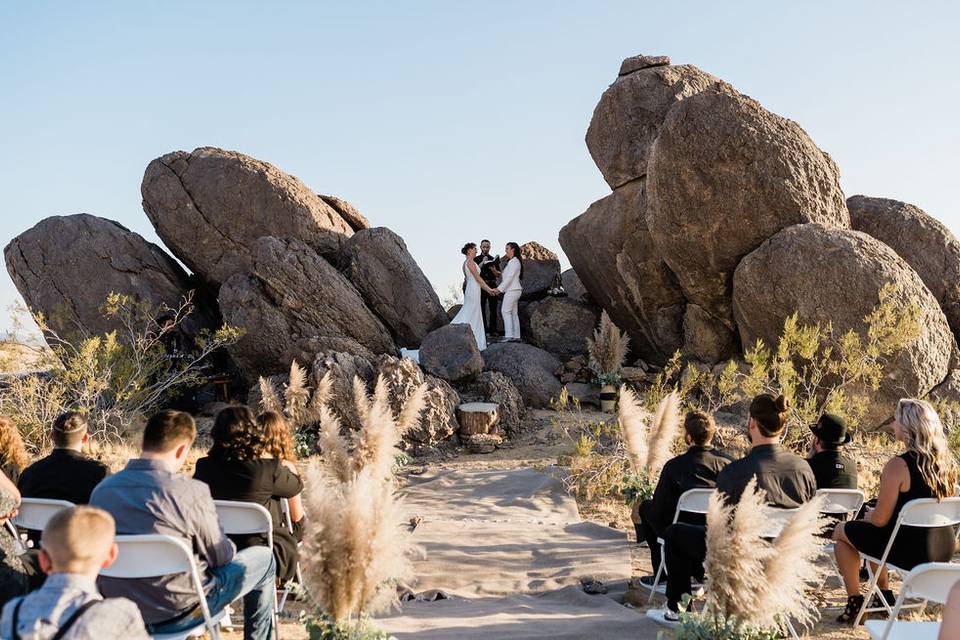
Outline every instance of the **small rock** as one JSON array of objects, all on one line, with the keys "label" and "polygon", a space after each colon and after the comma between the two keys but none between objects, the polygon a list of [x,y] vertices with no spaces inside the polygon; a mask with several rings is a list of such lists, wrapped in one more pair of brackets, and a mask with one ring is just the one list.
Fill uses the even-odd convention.
[{"label": "small rock", "polygon": [[565,372],[560,375],[560,381],[565,384],[575,382],[577,378],[577,374],[570,372]]},{"label": "small rock", "polygon": [[475,454],[483,454],[492,453],[502,442],[502,437],[494,434],[474,434],[466,438],[465,445],[469,452]]},{"label": "small rock", "polygon": [[582,366],[580,363],[573,359],[566,361],[564,367],[569,371],[575,371],[579,370]]},{"label": "small rock", "polygon": [[618,76],[624,76],[643,69],[659,66],[666,66],[671,64],[669,56],[654,56],[638,55],[624,59],[619,70]]}]

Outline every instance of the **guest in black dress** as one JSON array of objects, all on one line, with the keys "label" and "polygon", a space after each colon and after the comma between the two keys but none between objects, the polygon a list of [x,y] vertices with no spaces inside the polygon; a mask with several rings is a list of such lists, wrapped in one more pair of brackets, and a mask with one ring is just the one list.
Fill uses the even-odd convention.
[{"label": "guest in black dress", "polygon": [[[264,456],[266,452],[266,437],[251,411],[245,407],[236,406],[223,409],[217,416],[211,434],[213,442],[207,456],[197,461],[194,478],[209,485],[213,499],[250,502],[262,505],[270,511],[273,522],[274,553],[277,563],[277,577],[283,581],[291,579],[295,573],[296,559],[296,542],[291,533],[286,531],[278,500],[292,498],[301,493],[303,486],[299,477],[280,459]],[[230,536],[239,549],[266,544],[266,538],[262,535]]]},{"label": "guest in black dress", "polygon": [[[882,556],[901,510],[907,502],[920,498],[943,498],[955,495],[957,468],[946,441],[942,424],[933,407],[925,401],[903,398],[896,406],[894,432],[897,440],[905,444],[906,452],[888,461],[882,472],[876,507],[867,511],[863,519],[839,524],[834,533],[836,559],[846,587],[848,598],[846,608],[837,621],[851,624],[864,603],[859,584],[859,551],[878,559]],[[956,532],[952,526],[930,528],[900,527],[887,561],[906,571],[926,562],[949,562],[954,552]],[[893,606],[895,598],[889,587],[887,570],[879,575],[877,583],[888,603]]]},{"label": "guest in black dress", "polygon": [[23,441],[15,424],[8,418],[0,416],[0,469],[14,484],[18,482],[21,472],[28,463],[28,458]]},{"label": "guest in black dress", "polygon": [[[271,411],[260,414],[257,418],[257,422],[266,438],[264,457],[278,459],[291,472],[300,475],[296,465],[296,456],[293,439],[293,433],[289,424],[281,414]],[[292,534],[297,544],[302,541],[305,522],[304,518],[305,514],[302,501],[302,497],[300,493],[287,499],[291,527],[287,528],[284,518],[285,538],[287,533]],[[295,567],[298,558],[296,543],[290,547],[295,555],[279,565]],[[278,509],[281,501],[275,499]]]}]

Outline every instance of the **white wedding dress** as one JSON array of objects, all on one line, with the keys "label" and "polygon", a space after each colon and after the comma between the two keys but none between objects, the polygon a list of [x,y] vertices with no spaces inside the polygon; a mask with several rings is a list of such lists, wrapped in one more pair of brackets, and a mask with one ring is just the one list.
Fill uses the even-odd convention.
[{"label": "white wedding dress", "polygon": [[466,324],[470,325],[475,337],[478,349],[482,351],[486,349],[486,341],[481,304],[481,287],[470,271],[465,260],[462,267],[466,283],[463,306],[450,324]]}]

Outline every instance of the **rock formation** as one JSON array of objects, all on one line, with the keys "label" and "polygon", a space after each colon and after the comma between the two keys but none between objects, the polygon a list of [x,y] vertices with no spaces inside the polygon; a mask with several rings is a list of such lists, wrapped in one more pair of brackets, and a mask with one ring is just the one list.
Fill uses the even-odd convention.
[{"label": "rock formation", "polygon": [[431,332],[424,338],[419,351],[419,363],[427,373],[454,383],[472,378],[483,370],[483,360],[477,347],[476,339],[469,324],[449,324]]},{"label": "rock formation", "polygon": [[591,304],[594,302],[580,278],[574,269],[570,268],[561,273],[561,283],[564,290],[571,299],[581,302]]},{"label": "rock formation", "polygon": [[514,438],[520,435],[526,409],[521,394],[510,378],[501,373],[494,371],[484,371],[475,378],[460,387],[461,398],[466,401],[488,402],[497,403],[500,421],[499,425],[509,438]]},{"label": "rock formation", "polygon": [[521,245],[521,256],[523,261],[522,292],[522,299],[526,300],[537,299],[544,296],[548,290],[559,284],[560,266],[558,255],[534,241]]},{"label": "rock formation", "polygon": [[460,402],[460,398],[456,391],[444,380],[424,374],[416,363],[406,358],[400,359],[385,355],[379,358],[376,364],[376,376],[382,376],[388,386],[392,408],[395,413],[399,412],[417,385],[427,383],[426,405],[421,415],[420,425],[404,434],[404,441],[420,447],[433,447],[444,442],[459,430],[459,425],[456,415],[456,409]]},{"label": "rock formation", "polygon": [[448,323],[447,316],[434,289],[410,254],[402,238],[387,228],[379,227],[360,230],[344,243],[341,258],[341,270],[360,292],[369,307],[387,326],[399,346],[409,348],[418,348],[425,334]]},{"label": "rock formation", "polygon": [[[3,251],[8,272],[30,310],[43,313],[50,328],[62,338],[88,334],[101,334],[122,328],[116,320],[105,316],[100,310],[110,293],[127,294],[159,310],[164,306],[176,309],[194,284],[183,269],[160,248],[115,222],[88,214],[47,217],[11,241]],[[195,298],[196,308],[180,327],[190,336],[201,328],[216,326],[216,312],[206,307],[201,296]]]},{"label": "rock formation", "polygon": [[319,194],[320,198],[340,215],[354,232],[369,228],[372,226],[366,217],[350,203],[336,196]]},{"label": "rock formation", "polygon": [[599,310],[594,306],[565,297],[555,297],[549,296],[524,306],[520,312],[521,332],[525,340],[555,355],[566,358],[586,352],[586,338],[591,337],[599,319]]},{"label": "rock formation", "polygon": [[519,391],[526,405],[535,408],[549,407],[551,401],[559,397],[561,385],[554,372],[562,366],[561,361],[551,354],[531,345],[519,343],[498,343],[488,347],[482,354],[486,370],[499,372],[509,378]]}]

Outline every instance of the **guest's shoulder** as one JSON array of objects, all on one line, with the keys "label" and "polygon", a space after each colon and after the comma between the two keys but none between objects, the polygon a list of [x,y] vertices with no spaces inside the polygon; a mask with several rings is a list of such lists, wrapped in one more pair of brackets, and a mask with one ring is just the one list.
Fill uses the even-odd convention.
[{"label": "guest's shoulder", "polygon": [[89,633],[99,629],[115,637],[128,638],[148,638],[140,610],[134,602],[126,598],[118,597],[104,599],[92,608],[90,618],[84,621]]}]

